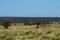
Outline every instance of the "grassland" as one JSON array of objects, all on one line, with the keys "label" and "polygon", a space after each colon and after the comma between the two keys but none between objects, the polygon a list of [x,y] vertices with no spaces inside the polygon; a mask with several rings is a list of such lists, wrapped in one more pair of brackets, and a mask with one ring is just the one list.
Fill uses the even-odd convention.
[{"label": "grassland", "polygon": [[27,25],[23,25],[17,24],[18,25],[13,25],[8,28],[10,29],[4,29],[4,27],[2,26],[0,26],[0,40],[60,40],[60,24],[51,24],[47,25],[43,28],[39,28],[37,29],[33,28],[32,24],[31,26]]}]

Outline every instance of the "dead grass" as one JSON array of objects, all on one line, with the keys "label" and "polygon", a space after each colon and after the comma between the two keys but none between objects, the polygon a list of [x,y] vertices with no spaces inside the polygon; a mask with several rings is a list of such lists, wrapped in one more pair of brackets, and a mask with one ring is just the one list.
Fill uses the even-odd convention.
[{"label": "dead grass", "polygon": [[48,25],[42,29],[42,28],[35,29],[31,26],[27,25],[13,25],[8,28],[10,29],[4,29],[1,25],[0,28],[0,40],[60,40],[60,27],[57,26],[60,26],[60,25]]}]

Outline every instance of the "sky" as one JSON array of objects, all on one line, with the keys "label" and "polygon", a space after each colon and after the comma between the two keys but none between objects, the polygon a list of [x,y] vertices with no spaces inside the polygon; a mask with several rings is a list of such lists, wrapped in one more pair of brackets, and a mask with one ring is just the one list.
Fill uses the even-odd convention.
[{"label": "sky", "polygon": [[60,17],[60,0],[0,0],[0,16],[10,16],[23,17]]}]

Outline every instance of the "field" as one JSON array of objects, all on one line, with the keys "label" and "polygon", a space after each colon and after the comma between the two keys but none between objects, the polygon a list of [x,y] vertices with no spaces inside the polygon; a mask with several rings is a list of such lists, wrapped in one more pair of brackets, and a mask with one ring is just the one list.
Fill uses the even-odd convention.
[{"label": "field", "polygon": [[60,40],[60,24],[49,24],[44,26],[46,27],[36,29],[32,27],[34,26],[32,25],[29,26],[29,25],[18,24],[16,25],[9,26],[9,29],[4,29],[4,27],[2,26],[0,26],[0,40]]}]

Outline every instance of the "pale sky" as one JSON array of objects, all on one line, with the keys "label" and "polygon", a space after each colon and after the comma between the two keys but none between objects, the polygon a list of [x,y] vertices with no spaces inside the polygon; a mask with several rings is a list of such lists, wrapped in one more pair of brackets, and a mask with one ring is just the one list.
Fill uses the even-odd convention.
[{"label": "pale sky", "polygon": [[17,16],[22,17],[60,17],[60,0],[0,0],[0,16],[16,16],[19,17]]}]

